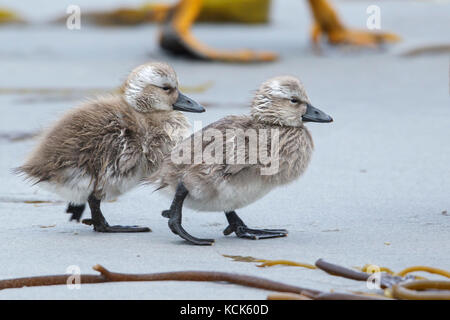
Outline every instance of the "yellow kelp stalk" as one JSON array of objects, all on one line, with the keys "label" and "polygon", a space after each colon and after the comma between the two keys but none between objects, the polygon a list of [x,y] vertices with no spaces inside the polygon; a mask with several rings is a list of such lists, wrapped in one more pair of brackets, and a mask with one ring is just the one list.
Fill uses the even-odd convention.
[{"label": "yellow kelp stalk", "polygon": [[[198,22],[260,24],[267,23],[269,20],[270,6],[271,0],[204,0],[202,6],[199,16],[195,21]],[[135,25],[147,23],[162,22],[174,5],[157,3],[146,3],[141,6],[136,8],[123,7],[110,11],[87,12],[82,14],[82,18],[83,22],[91,23],[101,25]],[[65,21],[66,17],[62,17],[57,20],[59,22]]]},{"label": "yellow kelp stalk", "polygon": [[256,266],[259,267],[269,267],[278,265],[282,265],[300,267],[311,269],[317,269],[317,267],[313,265],[306,263],[299,262],[288,260],[273,260],[261,259],[248,256],[228,255],[222,255],[225,257],[233,259],[234,261],[243,262],[260,262],[262,263]]},{"label": "yellow kelp stalk", "polygon": [[205,0],[197,22],[228,22],[248,24],[263,24],[269,22],[269,17],[271,0]]},{"label": "yellow kelp stalk", "polygon": [[336,12],[327,0],[309,0],[310,6],[314,20],[314,23],[311,32],[311,36],[313,43],[317,46],[322,35],[326,36],[330,44],[347,44],[360,46],[375,47],[380,43],[395,42],[400,41],[400,37],[392,33],[382,32],[376,33],[363,30],[355,30],[345,27],[339,18]]},{"label": "yellow kelp stalk", "polygon": [[25,23],[25,20],[19,16],[19,15],[12,11],[8,9],[2,8],[0,8],[0,24],[4,24],[21,23]]},{"label": "yellow kelp stalk", "polygon": [[[445,270],[432,267],[424,266],[413,266],[402,270],[398,272],[394,272],[390,269],[385,267],[378,267],[380,272],[385,272],[394,276],[397,276],[404,277],[408,274],[412,273],[413,272],[423,272],[435,274],[450,278],[450,272],[449,272]],[[366,264],[362,269],[361,267],[361,271],[365,272],[369,272],[370,269],[374,270],[373,266],[375,265]],[[425,279],[425,278],[417,276],[415,276],[417,280],[418,279]]]}]

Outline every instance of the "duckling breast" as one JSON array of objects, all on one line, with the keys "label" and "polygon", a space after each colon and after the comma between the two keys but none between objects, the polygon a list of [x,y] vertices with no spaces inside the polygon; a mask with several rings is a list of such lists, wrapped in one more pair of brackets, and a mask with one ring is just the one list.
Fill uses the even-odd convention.
[{"label": "duckling breast", "polygon": [[267,175],[263,176],[266,183],[281,185],[289,183],[299,178],[305,171],[309,165],[314,147],[313,141],[311,135],[306,127],[279,127],[279,141],[278,154],[274,158],[279,160],[274,171],[275,173],[271,175]]},{"label": "duckling breast", "polygon": [[207,188],[190,188],[190,192],[185,201],[185,205],[192,209],[200,211],[233,211],[245,207],[261,198],[270,192],[275,186],[269,183],[263,183],[262,178],[250,170],[246,170],[238,175],[234,176],[229,179],[223,179],[213,184],[209,184]]},{"label": "duckling breast", "polygon": [[182,113],[174,110],[171,114],[172,115],[168,120],[164,122],[163,127],[164,130],[169,137],[171,141],[173,141],[177,144],[185,139],[191,135],[191,126],[188,120]]}]

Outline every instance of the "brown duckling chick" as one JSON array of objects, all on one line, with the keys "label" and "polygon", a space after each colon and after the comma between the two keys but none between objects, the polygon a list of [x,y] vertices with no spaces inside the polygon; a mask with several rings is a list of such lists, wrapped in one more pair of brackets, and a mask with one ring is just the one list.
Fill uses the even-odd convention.
[{"label": "brown duckling chick", "polygon": [[[308,130],[304,125],[305,122],[331,122],[333,118],[312,106],[303,86],[298,79],[291,76],[279,76],[264,82],[257,92],[252,103],[250,115],[236,116],[229,116],[211,124],[176,146],[164,160],[157,172],[149,178],[150,182],[157,182],[160,189],[168,190],[174,197],[170,209],[163,212],[163,216],[169,218],[169,227],[173,232],[191,243],[198,245],[211,245],[215,240],[195,238],[185,231],[181,225],[183,204],[199,211],[224,211],[229,225],[224,231],[225,236],[234,232],[239,238],[260,239],[287,236],[287,231],[283,229],[268,229],[258,230],[248,228],[234,211],[248,205],[265,195],[275,187],[289,183],[298,178],[308,166],[313,149],[313,141]],[[196,136],[201,145],[201,159],[195,146]],[[189,154],[188,158],[178,157],[182,153]],[[266,157],[258,150],[267,150]],[[189,150],[193,139],[194,148]]]},{"label": "brown duckling chick", "polygon": [[182,113],[175,110],[194,112],[204,112],[205,108],[179,92],[177,75],[171,66],[164,63],[155,62],[142,65],[132,71],[124,84],[122,92],[90,101],[68,112],[45,133],[41,141],[25,163],[15,170],[37,184],[61,196],[69,202],[67,212],[72,214],[72,219],[80,220],[85,207],[85,202],[89,204],[92,218],[83,220],[85,224],[93,225],[95,231],[104,232],[148,232],[150,228],[133,226],[109,226],[100,209],[101,201],[114,198],[130,190],[158,168],[164,157],[177,144],[189,135],[190,124]]}]

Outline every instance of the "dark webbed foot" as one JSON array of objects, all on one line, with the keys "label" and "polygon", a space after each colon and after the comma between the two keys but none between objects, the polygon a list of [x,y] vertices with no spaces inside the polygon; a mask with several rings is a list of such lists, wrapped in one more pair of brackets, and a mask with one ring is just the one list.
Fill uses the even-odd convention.
[{"label": "dark webbed foot", "polygon": [[147,227],[131,226],[125,226],[117,225],[111,226],[105,221],[100,222],[98,223],[94,223],[93,219],[84,219],[83,218],[82,223],[88,225],[93,225],[94,227],[94,231],[101,232],[108,232],[112,233],[117,232],[117,233],[124,232],[149,232],[152,230],[151,229]]},{"label": "dark webbed foot", "polygon": [[248,228],[245,224],[234,211],[230,212],[225,212],[227,219],[230,225],[223,231],[224,235],[228,235],[234,232],[237,237],[255,240],[262,239],[274,238],[279,237],[284,237],[288,235],[288,231],[284,229],[254,229]]},{"label": "dark webbed foot", "polygon": [[181,224],[181,220],[179,223],[177,219],[173,219],[169,218],[169,224],[168,222],[169,227],[173,233],[178,235],[182,238],[191,243],[197,245],[213,245],[215,241],[213,240],[215,239],[203,239],[192,236],[186,231],[184,229]]},{"label": "dark webbed foot", "polygon": [[228,235],[235,231],[236,236],[240,238],[253,239],[251,240],[267,239],[271,238],[284,237],[288,234],[287,230],[283,229],[254,229],[248,228],[244,226],[239,226],[230,231],[228,228],[224,230],[224,235]]},{"label": "dark webbed foot", "polygon": [[78,222],[80,222],[80,220],[85,209],[86,205],[84,204],[80,205],[76,205],[71,203],[69,203],[67,208],[65,212],[71,214],[70,220],[69,221],[75,220]]},{"label": "dark webbed foot", "polygon": [[120,232],[149,232],[152,230],[148,227],[130,226],[122,226],[118,225],[110,226],[107,222],[102,213],[100,209],[100,200],[96,199],[92,194],[88,199],[88,201],[91,211],[92,219],[83,219],[82,223],[94,226],[94,231],[101,232],[119,233]]},{"label": "dark webbed foot", "polygon": [[168,223],[169,227],[173,233],[178,235],[182,238],[191,243],[197,245],[211,245],[214,243],[214,239],[202,239],[191,236],[181,225],[182,219],[182,208],[183,202],[188,193],[188,191],[182,183],[180,183],[177,188],[174,199],[172,203],[171,208],[162,212],[163,217],[170,218]]}]

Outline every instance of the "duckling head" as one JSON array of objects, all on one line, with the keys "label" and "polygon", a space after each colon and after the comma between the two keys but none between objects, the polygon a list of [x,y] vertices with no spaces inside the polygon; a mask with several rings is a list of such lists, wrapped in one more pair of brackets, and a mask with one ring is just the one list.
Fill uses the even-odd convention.
[{"label": "duckling head", "polygon": [[173,68],[168,64],[160,62],[153,62],[139,66],[132,71],[124,84],[123,91],[124,98],[128,104],[139,112],[166,111],[177,110],[191,112],[204,112],[205,108],[195,101],[182,94],[178,89],[178,78]]},{"label": "duckling head", "polygon": [[297,78],[290,76],[279,76],[270,79],[264,82],[257,91],[252,104],[251,114],[256,120],[277,125],[297,127],[303,126],[303,122],[330,122],[334,121],[331,117],[322,111],[312,106],[304,88],[302,84]]}]

